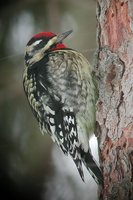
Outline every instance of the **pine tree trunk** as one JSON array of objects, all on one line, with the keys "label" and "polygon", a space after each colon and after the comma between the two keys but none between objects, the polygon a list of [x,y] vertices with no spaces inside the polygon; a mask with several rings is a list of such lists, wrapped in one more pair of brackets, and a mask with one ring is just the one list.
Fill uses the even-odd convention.
[{"label": "pine tree trunk", "polygon": [[104,185],[101,191],[100,199],[105,200],[133,200],[133,0],[98,0],[97,5],[97,41],[98,45],[97,64],[97,69],[99,72],[99,100],[97,104],[97,119],[99,131],[99,140],[101,160],[104,177]]}]

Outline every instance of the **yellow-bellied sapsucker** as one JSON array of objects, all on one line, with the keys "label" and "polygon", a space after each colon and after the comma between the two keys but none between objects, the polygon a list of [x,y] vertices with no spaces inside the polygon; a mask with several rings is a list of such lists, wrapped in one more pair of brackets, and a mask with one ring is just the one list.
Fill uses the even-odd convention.
[{"label": "yellow-bellied sapsucker", "polygon": [[92,67],[84,56],[76,51],[66,47],[62,42],[72,31],[68,31],[59,35],[49,32],[44,32],[34,35],[27,44],[25,55],[25,67],[23,77],[24,90],[34,114],[38,122],[42,133],[48,133],[54,142],[56,142],[63,152],[67,155],[69,154],[73,159],[76,165],[82,180],[84,180],[84,176],[82,166],[82,161],[97,183],[102,184],[102,174],[100,169],[94,160],[89,147],[89,136],[94,132],[96,119],[95,118],[96,89],[92,74]]}]

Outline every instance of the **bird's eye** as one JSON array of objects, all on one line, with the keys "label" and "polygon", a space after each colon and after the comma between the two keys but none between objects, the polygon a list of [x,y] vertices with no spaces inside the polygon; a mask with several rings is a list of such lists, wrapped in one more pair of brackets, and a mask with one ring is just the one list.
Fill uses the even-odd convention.
[{"label": "bird's eye", "polygon": [[33,47],[35,51],[40,49],[44,47],[44,41],[42,40],[38,40],[34,42]]}]

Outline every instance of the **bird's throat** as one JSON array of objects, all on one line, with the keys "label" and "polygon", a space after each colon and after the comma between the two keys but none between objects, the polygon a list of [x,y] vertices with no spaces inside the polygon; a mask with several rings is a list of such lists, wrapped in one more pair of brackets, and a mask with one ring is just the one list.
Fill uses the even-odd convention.
[{"label": "bird's throat", "polygon": [[57,43],[55,47],[54,45],[54,47],[49,50],[52,51],[63,49],[66,49],[67,48],[66,45],[65,45],[62,43],[58,43],[58,45]]}]

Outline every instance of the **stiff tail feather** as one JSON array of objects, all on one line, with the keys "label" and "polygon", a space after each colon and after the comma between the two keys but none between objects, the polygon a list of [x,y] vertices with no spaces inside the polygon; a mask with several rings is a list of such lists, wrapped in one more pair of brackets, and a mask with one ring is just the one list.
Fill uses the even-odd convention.
[{"label": "stiff tail feather", "polygon": [[81,158],[84,164],[92,176],[96,182],[98,184],[103,185],[103,175],[101,170],[98,166],[92,155],[90,151],[86,152],[84,152],[81,148]]}]

